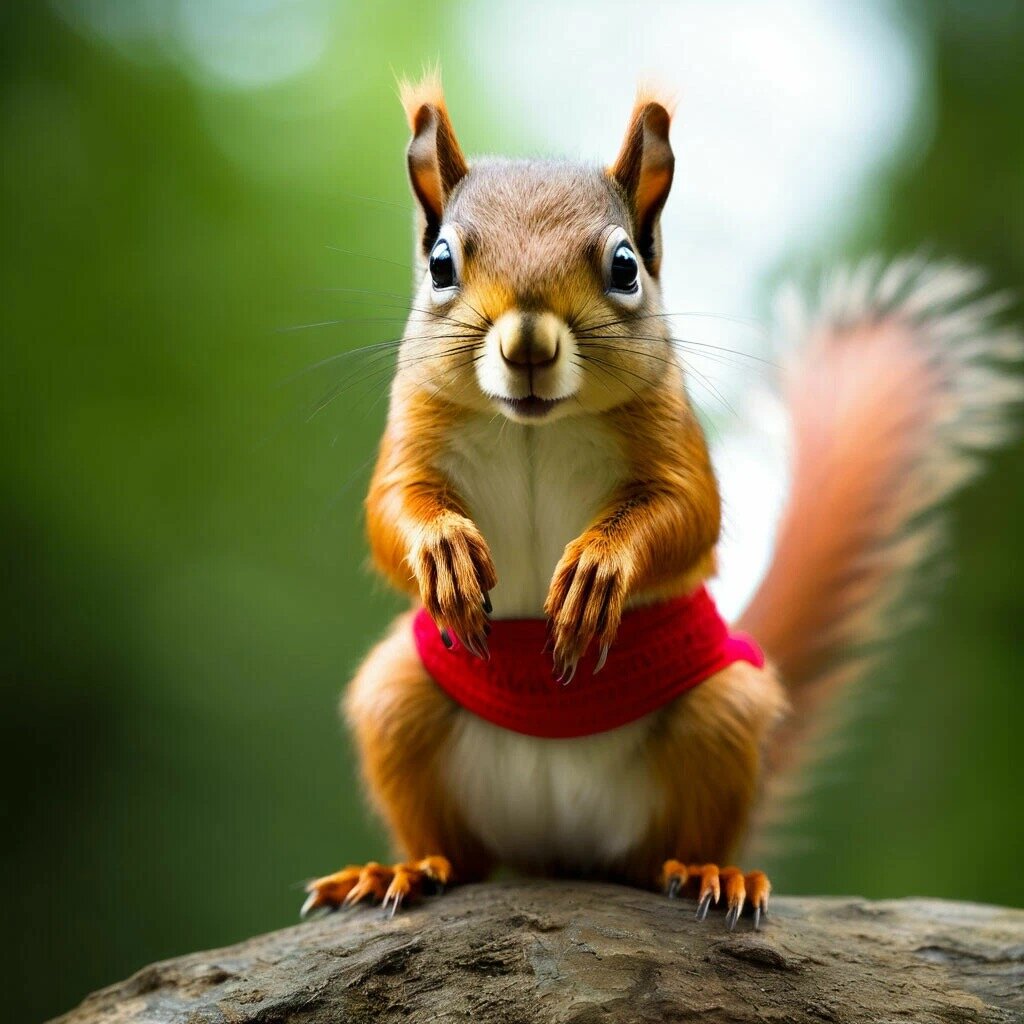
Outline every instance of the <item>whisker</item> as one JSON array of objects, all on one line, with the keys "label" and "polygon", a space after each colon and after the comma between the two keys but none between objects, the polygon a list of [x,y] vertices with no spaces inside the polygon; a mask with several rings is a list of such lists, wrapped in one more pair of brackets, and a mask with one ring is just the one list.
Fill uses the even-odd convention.
[{"label": "whisker", "polygon": [[[481,325],[468,323],[457,318],[411,306],[391,306],[380,303],[364,303],[368,305],[396,309],[401,309],[422,314],[440,323],[446,323],[469,330],[476,331],[481,330]],[[343,325],[354,321],[358,322],[357,318],[350,318],[342,317],[279,328],[277,333],[289,333],[318,328]],[[383,320],[392,320],[398,322],[408,319],[404,317],[394,317],[392,318],[377,318]],[[361,304],[357,300],[349,300]]]},{"label": "whisker", "polygon": [[413,336],[390,339],[365,346],[336,353],[299,370],[285,378],[278,386],[284,386],[303,376],[323,367],[342,360],[361,356],[372,357],[388,354],[399,349],[404,345],[421,345],[449,340],[479,340],[480,335],[475,333],[442,336],[430,335]]},{"label": "whisker", "polygon": [[[471,343],[457,346],[453,348],[445,349],[438,352],[433,352],[407,359],[400,359],[397,361],[396,368],[403,368],[433,359],[440,358],[445,358],[466,352],[475,350],[478,346],[478,340]],[[481,358],[483,353],[478,353]]]},{"label": "whisker", "polygon": [[400,304],[367,301],[354,299],[346,300],[354,304],[377,306],[389,309],[400,309],[412,312],[417,312],[440,321],[445,321],[474,330],[479,330],[485,327],[490,327],[493,323],[481,313],[471,304],[467,300],[462,301],[480,320],[480,324],[472,324],[459,318],[440,313],[435,310],[427,309],[409,304],[406,296],[400,296],[396,293],[377,293],[365,290],[338,288],[326,288],[321,290],[326,292],[339,293],[351,292],[372,295],[378,294],[391,296],[405,300]]},{"label": "whisker", "polygon": [[[363,384],[373,386],[386,380],[397,368],[412,365],[419,361],[472,350],[478,346],[483,336],[478,330],[466,333],[443,335],[428,334],[393,338],[331,355],[286,377],[276,385],[281,388],[317,370],[342,360],[360,358],[368,360],[354,372],[366,371],[355,377],[348,375],[328,390],[320,399],[304,410],[295,410],[294,415],[300,415],[305,422],[311,421],[337,397]],[[278,435],[292,417],[283,416],[279,425],[268,430],[257,443],[260,447]],[[399,352],[403,345],[412,347],[415,354],[420,346],[431,345],[431,350],[421,355],[411,355],[392,361],[391,356]],[[444,350],[443,343],[452,341],[467,342]]]},{"label": "whisker", "polygon": [[[434,381],[448,373],[467,367],[475,363],[484,356],[482,352],[452,367],[446,367],[441,371],[431,377],[420,383],[432,386]],[[438,394],[440,388],[434,387],[434,395]]]},{"label": "whisker", "polygon": [[686,368],[689,372],[693,373],[703,385],[721,404],[732,416],[738,420],[739,416],[733,406],[729,403],[718,389],[711,381],[709,377],[687,362]]},{"label": "whisker", "polygon": [[628,367],[618,365],[598,358],[593,356],[587,356],[587,360],[592,360],[600,364],[612,367],[617,371],[624,372],[637,379],[643,383],[646,387],[655,387],[659,381],[652,380]]},{"label": "whisker", "polygon": [[780,369],[780,364],[770,359],[747,352],[717,345],[671,336],[668,340],[674,345],[696,349],[706,349],[719,353],[737,357],[759,363],[766,367],[776,370]]},{"label": "whisker", "polygon": [[278,328],[277,333],[286,334],[328,326],[382,323],[404,323],[408,317],[398,316],[386,316],[368,317],[345,317]]},{"label": "whisker", "polygon": [[588,331],[576,333],[577,339],[583,341],[592,339],[613,341],[618,340],[630,340],[660,342],[682,347],[710,349],[715,352],[734,356],[760,363],[775,370],[780,369],[779,364],[771,360],[743,351],[715,345],[672,336],[652,335],[643,335],[632,332],[621,334],[594,334]]},{"label": "whisker", "polygon": [[326,511],[333,511],[338,505],[346,494],[357,481],[372,467],[376,460],[376,454],[374,454],[349,474],[342,484],[328,502],[326,507]]},{"label": "whisker", "polygon": [[[663,357],[647,350],[628,347],[621,344],[607,344],[595,343],[588,338],[579,341],[580,348],[595,348],[615,352],[620,352],[638,355],[671,365],[680,365],[689,366],[689,360],[696,358],[708,360],[722,366],[741,369],[745,371],[754,372],[759,371],[760,367],[752,367],[718,353],[704,352],[693,352],[686,355],[679,353],[675,359]],[[644,340],[633,335],[613,336],[616,341]],[[684,346],[678,346],[681,350]]]},{"label": "whisker", "polygon": [[[627,382],[618,377],[615,372],[623,368],[594,356],[585,356],[587,362],[593,364],[604,372],[618,383],[630,390],[637,399],[647,404],[646,399],[633,387]],[[642,378],[649,387],[653,387],[654,383]]]},{"label": "whisker", "polygon": [[597,297],[591,296],[587,301],[582,310],[575,314],[569,315],[567,324],[572,332],[576,334],[585,317],[598,301]]},{"label": "whisker", "polygon": [[[393,372],[389,364],[375,368],[354,380],[343,381],[333,387],[318,401],[306,417],[306,423],[311,420],[336,399],[361,384],[377,382],[384,379]],[[410,367],[429,360],[461,354],[475,349],[479,343],[479,338],[469,344],[463,345],[437,352],[432,352],[408,359],[397,359],[393,371]],[[445,367],[446,370],[459,368],[457,367]],[[480,357],[476,356],[471,362]]]},{"label": "whisker", "polygon": [[325,247],[332,251],[357,258],[366,259],[376,262],[387,264],[416,273],[418,269],[411,265],[383,257],[375,256],[370,254],[357,252],[333,245],[329,244]]},{"label": "whisker", "polygon": [[471,311],[479,318],[482,327],[488,329],[493,326],[493,321],[465,299],[464,297],[463,300],[464,304],[468,306]]},{"label": "whisker", "polygon": [[283,387],[319,369],[345,359],[363,356],[369,357],[387,354],[398,349],[402,343],[403,339],[393,339],[354,349],[336,353],[309,365],[291,374],[279,382],[278,386]]},{"label": "whisker", "polygon": [[356,294],[370,296],[381,296],[400,300],[405,307],[410,297],[408,293],[402,293],[382,290],[332,286],[317,287],[311,291],[331,293]]},{"label": "whisker", "polygon": [[750,317],[743,317],[700,311],[686,311],[673,313],[657,312],[648,314],[636,315],[631,314],[624,317],[606,321],[599,324],[590,325],[584,329],[598,330],[607,327],[631,323],[641,320],[662,319],[666,320],[683,317],[716,319],[756,328],[763,334],[767,334],[767,329],[763,321]]},{"label": "whisker", "polygon": [[[732,415],[738,419],[738,415],[736,411],[711,381],[709,377],[688,361],[683,361],[683,368],[694,375],[702,384],[721,404]],[[640,350],[623,348],[615,346],[603,345],[595,345],[591,347],[615,351],[623,351],[668,363],[673,361]],[[624,367],[619,367],[627,372],[632,372]]]},{"label": "whisker", "polygon": [[[612,390],[606,382],[600,378],[596,377],[594,381],[602,385],[609,394],[613,394]],[[585,371],[586,367],[582,358],[580,359],[571,359],[574,365]]]},{"label": "whisker", "polygon": [[[594,349],[616,353],[622,353],[638,355],[668,365],[679,365],[678,360],[653,353],[643,349],[619,345],[592,342],[588,341],[581,341],[579,347],[583,349]],[[622,340],[630,340],[628,337]]]},{"label": "whisker", "polygon": [[413,211],[412,207],[401,203],[345,191],[342,191],[335,194],[343,199],[353,199],[361,201],[389,207],[399,210],[411,215]]}]

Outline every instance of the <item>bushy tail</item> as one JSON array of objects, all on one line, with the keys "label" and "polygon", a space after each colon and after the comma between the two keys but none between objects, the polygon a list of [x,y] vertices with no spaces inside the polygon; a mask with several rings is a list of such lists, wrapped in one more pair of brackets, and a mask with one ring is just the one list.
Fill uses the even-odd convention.
[{"label": "bushy tail", "polygon": [[959,266],[908,258],[886,265],[871,261],[824,284],[817,304],[809,307],[789,297],[780,306],[781,333],[792,346],[785,387],[792,420],[791,493],[779,527],[772,564],[738,625],[758,639],[779,668],[794,709],[767,754],[770,779],[791,780],[832,723],[837,697],[864,672],[880,643],[904,626],[914,604],[911,584],[934,555],[942,539],[941,504],[978,471],[980,454],[1009,438],[1008,410],[1024,396],[1022,380],[1007,366],[1024,355],[1019,335],[992,320],[1008,304],[1005,296],[981,296],[982,276]]}]

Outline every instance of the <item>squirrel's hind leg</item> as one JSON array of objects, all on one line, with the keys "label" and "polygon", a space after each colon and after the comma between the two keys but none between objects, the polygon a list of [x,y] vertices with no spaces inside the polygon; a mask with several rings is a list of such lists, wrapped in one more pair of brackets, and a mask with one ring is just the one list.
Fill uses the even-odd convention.
[{"label": "squirrel's hind leg", "polygon": [[411,902],[423,896],[441,893],[452,879],[452,866],[446,857],[435,855],[418,860],[386,866],[372,861],[364,865],[351,865],[335,873],[315,880],[307,886],[307,898],[300,912],[302,918],[322,908],[334,909],[362,902],[380,902],[385,910],[390,909],[392,916],[405,902]]},{"label": "squirrel's hind leg", "polygon": [[487,877],[492,857],[464,825],[447,792],[438,761],[459,710],[425,672],[413,643],[409,615],[401,616],[388,636],[371,651],[358,671],[343,700],[343,712],[354,735],[362,774],[372,805],[384,821],[403,861],[390,867],[376,862],[351,866],[311,882],[303,912],[349,905],[362,901],[381,902],[393,909],[455,882],[475,881]]},{"label": "squirrel's hind leg", "polygon": [[771,885],[764,872],[744,872],[733,866],[723,867],[742,841],[762,782],[762,752],[767,738],[787,707],[783,690],[774,673],[741,662],[730,666],[667,707],[652,749],[652,766],[665,799],[646,850],[645,878],[671,897],[687,894],[697,899],[697,919],[704,920],[711,905],[724,900],[727,927],[734,928],[745,907],[752,909],[756,929],[766,911]]}]

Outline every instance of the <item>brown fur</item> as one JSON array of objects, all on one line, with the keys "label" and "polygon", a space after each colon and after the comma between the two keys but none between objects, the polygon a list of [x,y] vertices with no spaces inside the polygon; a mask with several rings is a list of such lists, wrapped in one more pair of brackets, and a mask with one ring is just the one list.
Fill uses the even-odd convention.
[{"label": "brown fur", "polygon": [[677,371],[666,375],[665,386],[606,414],[610,429],[620,438],[631,470],[627,481],[621,485],[591,526],[568,549],[554,576],[545,610],[552,620],[555,660],[561,666],[579,659],[595,636],[602,645],[611,645],[627,601],[678,595],[700,583],[710,570],[720,527],[720,502],[703,434],[684,398]]},{"label": "brown fur", "polygon": [[671,112],[661,103],[642,91],[638,96],[621,150],[610,172],[627,196],[641,252],[653,274],[657,274],[660,267],[660,237],[656,235],[657,221],[671,188],[674,170],[674,157],[668,139]]},{"label": "brown fur", "polygon": [[[366,505],[374,563],[395,586],[422,602],[436,622],[483,652],[486,642],[485,600],[496,576],[488,545],[441,465],[470,419],[499,414],[476,369],[496,319],[541,310],[561,319],[583,365],[567,415],[591,417],[596,443],[607,436],[625,465],[625,477],[555,567],[544,607],[553,625],[554,662],[567,674],[590,643],[611,644],[625,606],[692,591],[714,570],[721,504],[702,431],[688,401],[660,313],[658,216],[672,178],[667,109],[649,96],[640,99],[611,172],[564,164],[484,161],[465,169],[437,84],[402,91],[418,151],[409,168],[426,223],[447,231],[460,260],[459,287],[447,298],[432,295],[429,276],[421,283],[392,390],[389,421]],[[878,608],[889,577],[880,553],[908,518],[948,491],[913,476],[926,446],[959,410],[947,367],[916,342],[920,325],[895,315],[833,330],[795,379],[796,458],[792,504],[781,528],[777,560],[743,620],[790,679],[799,718],[769,749],[777,766],[834,679],[837,648],[861,632],[862,614]],[[748,826],[762,783],[764,751],[788,704],[774,671],[737,663],[648,718],[641,761],[658,805],[646,832],[620,863],[607,865],[607,875],[647,886],[665,883],[668,872],[729,858]],[[345,701],[371,799],[407,859],[446,855],[460,880],[482,877],[502,856],[469,830],[439,768],[461,711],[425,675],[404,617],[364,663]],[[600,263],[605,241],[625,228],[635,244],[646,232],[650,245],[637,304],[626,308],[606,292]],[[555,403],[560,379],[525,361],[505,373]],[[733,868],[720,874],[735,912],[742,905],[743,875]],[[757,873],[745,877],[759,904],[767,898],[768,881]],[[701,876],[701,893],[719,886],[719,874],[710,867]],[[905,565],[915,565],[921,541],[901,550]],[[531,429],[559,430],[555,421]]]},{"label": "brown fur", "polygon": [[663,711],[651,735],[650,752],[653,772],[664,794],[662,808],[646,840],[625,872],[633,884],[648,885],[658,878],[665,859],[676,858],[688,863],[725,863],[734,856],[747,829],[760,789],[762,753],[767,738],[786,710],[786,698],[773,672],[756,669],[747,663],[736,663],[685,695]]},{"label": "brown fur", "polygon": [[468,172],[466,161],[456,138],[447,110],[438,71],[426,75],[419,83],[413,84],[406,80],[399,83],[400,95],[413,134],[406,153],[411,185],[420,205],[420,235],[424,252],[429,251],[443,215],[443,210],[456,186]]},{"label": "brown fur", "polygon": [[470,881],[486,876],[492,858],[471,835],[447,796],[439,774],[437,758],[452,728],[457,708],[426,674],[413,644],[408,614],[399,618],[385,639],[374,648],[352,682],[343,701],[344,715],[351,726],[360,758],[364,782],[374,807],[387,824],[396,845],[407,860],[416,860],[444,852],[459,880]]},{"label": "brown fur", "polygon": [[[632,224],[638,232],[652,232],[672,178],[667,111],[652,100],[639,102],[611,176],[567,165],[484,163],[459,177],[445,203],[445,221],[458,226],[464,264],[462,293],[443,318],[412,315],[408,334],[435,338],[432,358],[396,375],[390,420],[366,504],[374,562],[394,585],[419,597],[438,622],[473,640],[482,640],[481,599],[494,582],[488,552],[461,499],[437,468],[438,457],[467,414],[491,408],[456,354],[473,324],[481,333],[509,309],[543,309],[563,318],[581,336],[622,337],[627,343],[603,353],[608,381],[588,380],[578,401],[602,416],[630,468],[626,479],[554,572],[548,600],[556,662],[571,666],[594,637],[610,644],[627,600],[655,599],[692,589],[713,569],[721,505],[706,445],[657,317],[656,257],[648,261],[647,300],[636,313],[645,325],[638,341],[617,308],[604,299],[594,262],[608,224]],[[653,717],[648,745],[651,784],[664,793],[664,804],[645,841],[616,872],[638,884],[654,884],[667,857],[708,860],[726,857],[741,833],[756,791],[762,737],[780,713],[784,701],[772,674],[735,665]],[[457,710],[426,675],[415,656],[405,619],[365,662],[344,705],[355,734],[368,790],[405,857],[443,853],[453,861],[458,878],[479,877],[490,860],[447,801],[436,767]],[[403,90],[415,142],[425,124],[418,103],[448,125],[443,103],[432,82],[425,90]],[[437,192],[423,187],[411,162],[414,189],[429,221]],[[453,137],[433,144],[458,149]]]}]

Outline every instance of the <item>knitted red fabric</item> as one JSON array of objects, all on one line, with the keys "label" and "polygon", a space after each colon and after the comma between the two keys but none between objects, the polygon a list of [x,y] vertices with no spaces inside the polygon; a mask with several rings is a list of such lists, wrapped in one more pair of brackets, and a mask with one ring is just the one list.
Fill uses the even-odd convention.
[{"label": "knitted red fabric", "polygon": [[565,738],[592,735],[621,726],[650,713],[739,660],[761,667],[766,663],[762,651],[750,637],[730,632],[705,587],[694,594],[626,611],[601,673],[593,674],[598,652],[592,649],[582,658],[573,681],[563,687],[553,676],[551,653],[543,651],[548,637],[544,619],[494,620],[488,640],[490,660],[479,659],[457,643],[447,650],[430,616],[422,608],[413,619],[414,640],[425,669],[444,691],[467,710],[503,728],[536,737]]}]

